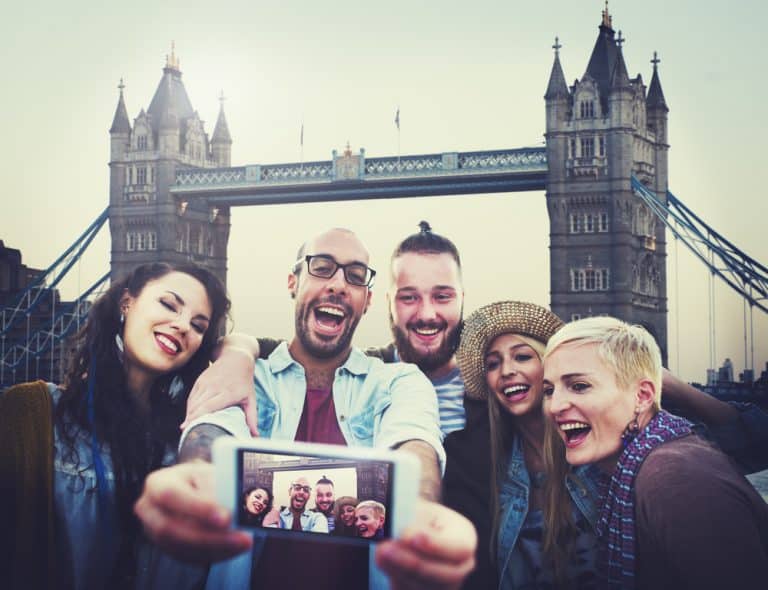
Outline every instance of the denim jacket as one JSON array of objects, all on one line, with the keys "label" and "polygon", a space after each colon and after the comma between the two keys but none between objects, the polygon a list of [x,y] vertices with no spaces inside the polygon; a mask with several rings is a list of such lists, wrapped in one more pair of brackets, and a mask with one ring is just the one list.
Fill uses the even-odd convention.
[{"label": "denim jacket", "polygon": [[[346,362],[336,370],[333,386],[333,397],[339,426],[348,446],[390,448],[409,440],[423,440],[435,448],[442,469],[445,462],[436,396],[433,386],[415,365],[399,363],[384,364],[380,359],[372,358],[353,348]],[[257,360],[255,372],[255,390],[258,408],[258,427],[262,437],[294,441],[304,404],[306,385],[305,369],[291,357],[284,341],[266,360]],[[251,552],[212,566],[206,588],[248,588],[250,582]],[[201,423],[214,424],[237,436],[251,438],[241,408],[229,408],[195,420],[186,431]],[[388,584],[382,573],[374,567],[372,550],[370,588],[386,588]],[[254,555],[258,555],[263,547],[263,531],[254,533]]]},{"label": "denim jacket", "polygon": [[[76,458],[70,456],[69,448],[64,445],[57,427],[54,433],[54,510],[56,519],[58,583],[60,587],[78,589],[106,588],[119,551],[121,530],[114,507],[115,479],[110,453],[106,444],[100,447],[108,490],[106,503],[102,503],[97,492],[97,482],[89,434],[78,429],[75,438]],[[137,588],[162,588],[166,583],[178,587],[191,587],[199,582],[205,572],[203,568],[180,563],[143,542],[138,548]],[[56,385],[47,384],[55,406],[62,394]],[[163,463],[167,465],[175,461],[176,452],[168,448]]]},{"label": "denim jacket", "polygon": [[[518,587],[522,584],[517,577],[524,569],[521,565],[521,555],[514,550],[517,539],[528,513],[529,494],[531,485],[529,475],[524,460],[522,445],[519,437],[515,437],[510,455],[506,479],[503,483],[500,492],[501,515],[497,545],[499,569],[499,587],[508,590]],[[586,465],[575,469],[573,478],[568,478],[566,484],[573,504],[593,526],[597,521],[599,508],[599,491],[597,485],[598,472],[595,466]]]}]

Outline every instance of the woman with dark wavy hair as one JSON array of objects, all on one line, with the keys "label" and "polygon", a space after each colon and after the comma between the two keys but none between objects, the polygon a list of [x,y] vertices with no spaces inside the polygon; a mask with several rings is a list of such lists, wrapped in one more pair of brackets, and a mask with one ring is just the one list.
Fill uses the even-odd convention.
[{"label": "woman with dark wavy hair", "polygon": [[[189,392],[197,376],[206,368],[231,305],[222,284],[211,272],[192,264],[153,263],[140,266],[116,282],[93,304],[86,323],[75,339],[73,354],[63,386],[46,384],[53,409],[53,452],[52,507],[55,518],[55,548],[56,586],[79,588],[133,587],[145,552],[139,523],[133,513],[133,507],[148,473],[174,461]],[[18,483],[18,495],[38,492],[27,484]],[[39,437],[51,436],[41,427]],[[13,399],[13,387],[6,395]]]},{"label": "woman with dark wavy hair", "polygon": [[263,526],[264,517],[272,511],[274,498],[271,490],[263,486],[255,486],[250,488],[243,493],[243,501],[241,511],[241,522],[247,526],[258,527]]}]

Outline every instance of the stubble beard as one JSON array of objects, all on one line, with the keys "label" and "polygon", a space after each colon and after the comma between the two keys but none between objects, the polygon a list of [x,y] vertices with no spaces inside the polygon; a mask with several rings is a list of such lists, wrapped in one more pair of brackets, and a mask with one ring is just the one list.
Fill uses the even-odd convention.
[{"label": "stubble beard", "polygon": [[353,335],[360,320],[360,316],[355,316],[350,306],[333,297],[324,299],[325,302],[343,306],[347,317],[343,320],[347,322],[346,327],[341,334],[332,340],[326,342],[313,336],[308,326],[315,306],[315,302],[305,303],[297,307],[295,317],[295,328],[296,334],[304,349],[312,356],[319,359],[327,359],[335,357],[350,347]]}]

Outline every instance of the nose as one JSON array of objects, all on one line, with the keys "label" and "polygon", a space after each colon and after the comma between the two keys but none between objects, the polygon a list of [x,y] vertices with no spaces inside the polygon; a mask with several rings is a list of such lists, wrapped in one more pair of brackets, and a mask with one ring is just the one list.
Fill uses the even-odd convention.
[{"label": "nose", "polygon": [[420,306],[418,310],[418,319],[422,321],[431,321],[435,320],[437,316],[435,308],[433,304],[429,299],[425,298],[422,301]]},{"label": "nose", "polygon": [[570,405],[566,397],[563,393],[559,392],[558,388],[555,388],[552,394],[547,399],[546,408],[549,413],[554,416],[566,410]]},{"label": "nose", "polygon": [[190,330],[191,326],[191,317],[186,314],[180,313],[171,321],[170,326],[176,329],[180,333],[184,334]]},{"label": "nose", "polygon": [[326,289],[333,292],[342,292],[346,290],[346,279],[343,270],[340,266],[333,275],[327,279],[326,284]]},{"label": "nose", "polygon": [[506,376],[513,375],[517,373],[517,368],[515,363],[513,359],[505,356],[502,360],[502,375]]}]

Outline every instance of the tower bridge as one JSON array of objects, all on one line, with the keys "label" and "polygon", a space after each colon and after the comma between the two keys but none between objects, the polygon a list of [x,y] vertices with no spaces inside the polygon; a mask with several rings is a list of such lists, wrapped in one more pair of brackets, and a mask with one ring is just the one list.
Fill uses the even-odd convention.
[{"label": "tower bridge", "polygon": [[649,86],[639,77],[629,78],[621,47],[623,40],[616,34],[607,8],[602,14],[597,38],[584,74],[569,87],[559,59],[560,44],[555,41],[553,62],[544,98],[546,118],[545,147],[368,158],[364,150],[335,152],[328,161],[230,166],[232,139],[222,104],[210,139],[186,94],[177,57],[171,52],[151,104],[130,123],[124,103],[122,84],[111,131],[111,171],[109,217],[112,240],[111,269],[114,277],[139,263],[160,259],[192,259],[209,267],[225,279],[231,207],[358,199],[372,199],[545,190],[550,224],[551,308],[566,320],[592,314],[611,314],[649,327],[666,351],[666,247],[664,226],[643,201],[634,195],[631,183],[634,176],[664,204],[667,191],[667,109],[658,72],[658,60],[654,58]]},{"label": "tower bridge", "polygon": [[[673,218],[684,230],[672,229],[675,237],[691,236],[689,245],[711,272],[723,278],[752,306],[768,311],[768,269],[745,255],[699,219],[668,192],[668,110],[654,53],[649,84],[639,75],[630,79],[622,51],[623,38],[616,34],[606,8],[599,24],[597,37],[583,75],[568,86],[560,60],[560,44],[555,40],[553,61],[545,94],[545,146],[368,158],[364,149],[335,151],[327,161],[231,166],[232,139],[222,102],[214,129],[210,137],[187,95],[177,57],[170,53],[150,105],[129,121],[122,81],[110,133],[110,197],[107,213],[111,236],[111,277],[117,277],[138,264],[160,260],[192,260],[207,267],[225,281],[232,207],[280,204],[545,190],[550,228],[550,308],[565,320],[606,313],[648,327],[667,354],[666,226]],[[14,326],[2,319],[0,362],[15,369],[26,355],[39,354],[28,342],[6,347],[6,336]]]}]

